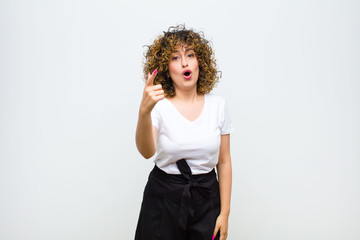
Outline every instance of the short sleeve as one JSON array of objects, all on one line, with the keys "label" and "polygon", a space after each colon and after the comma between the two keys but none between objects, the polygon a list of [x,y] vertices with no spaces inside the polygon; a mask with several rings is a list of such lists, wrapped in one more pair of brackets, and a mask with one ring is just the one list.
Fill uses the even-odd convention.
[{"label": "short sleeve", "polygon": [[151,112],[152,125],[154,125],[158,130],[159,128],[160,121],[160,117],[157,107],[156,109],[156,105]]},{"label": "short sleeve", "polygon": [[220,131],[221,135],[229,134],[230,133],[234,131],[230,114],[228,106],[224,98],[222,105],[222,113],[221,120]]}]

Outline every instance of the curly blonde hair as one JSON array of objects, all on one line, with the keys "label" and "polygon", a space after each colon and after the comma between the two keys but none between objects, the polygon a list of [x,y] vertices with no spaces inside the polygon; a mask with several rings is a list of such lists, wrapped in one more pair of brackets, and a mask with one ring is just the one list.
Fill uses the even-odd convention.
[{"label": "curly blonde hair", "polygon": [[194,50],[199,64],[199,77],[197,83],[197,92],[201,94],[209,93],[215,86],[219,79],[218,74],[216,60],[211,46],[211,42],[205,39],[202,32],[196,32],[191,29],[186,29],[184,25],[179,25],[174,27],[170,27],[167,32],[163,32],[164,34],[159,36],[153,43],[152,45],[147,46],[148,48],[144,56],[145,58],[143,63],[144,79],[146,81],[148,73],[152,73],[156,68],[158,71],[157,75],[154,81],[154,84],[161,84],[165,94],[165,96],[175,96],[175,89],[169,73],[169,62],[171,54],[176,50],[174,49],[184,43]]}]

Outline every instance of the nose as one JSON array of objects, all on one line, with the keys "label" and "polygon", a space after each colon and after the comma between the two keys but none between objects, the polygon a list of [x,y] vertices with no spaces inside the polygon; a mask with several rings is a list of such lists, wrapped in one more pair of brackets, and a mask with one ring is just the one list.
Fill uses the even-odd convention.
[{"label": "nose", "polygon": [[184,67],[188,66],[188,63],[186,58],[182,58],[182,66]]}]

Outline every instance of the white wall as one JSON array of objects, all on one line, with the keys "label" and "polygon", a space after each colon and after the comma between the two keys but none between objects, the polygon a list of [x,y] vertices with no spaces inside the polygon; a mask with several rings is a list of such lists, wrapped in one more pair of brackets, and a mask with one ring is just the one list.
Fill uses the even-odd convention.
[{"label": "white wall", "polygon": [[251,1],[127,1],[1,1],[0,5],[0,239],[9,240],[31,239],[58,240],[133,239],[144,186],[153,163],[142,158],[136,149],[134,139],[138,107],[142,93],[142,71],[143,47],[170,26],[181,22],[203,32],[213,42],[220,69],[224,75],[214,93],[227,97],[236,130],[231,136],[234,179],[229,234],[230,240],[360,240],[360,2],[355,0]]}]

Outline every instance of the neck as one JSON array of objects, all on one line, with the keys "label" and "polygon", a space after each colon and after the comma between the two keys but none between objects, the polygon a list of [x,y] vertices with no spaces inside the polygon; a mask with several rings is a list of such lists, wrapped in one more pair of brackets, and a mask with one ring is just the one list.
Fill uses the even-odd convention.
[{"label": "neck", "polygon": [[189,91],[181,91],[177,89],[175,89],[176,93],[174,97],[171,97],[175,100],[179,100],[183,102],[193,102],[199,99],[199,98],[201,94],[198,94],[196,90],[196,88],[193,89]]}]

